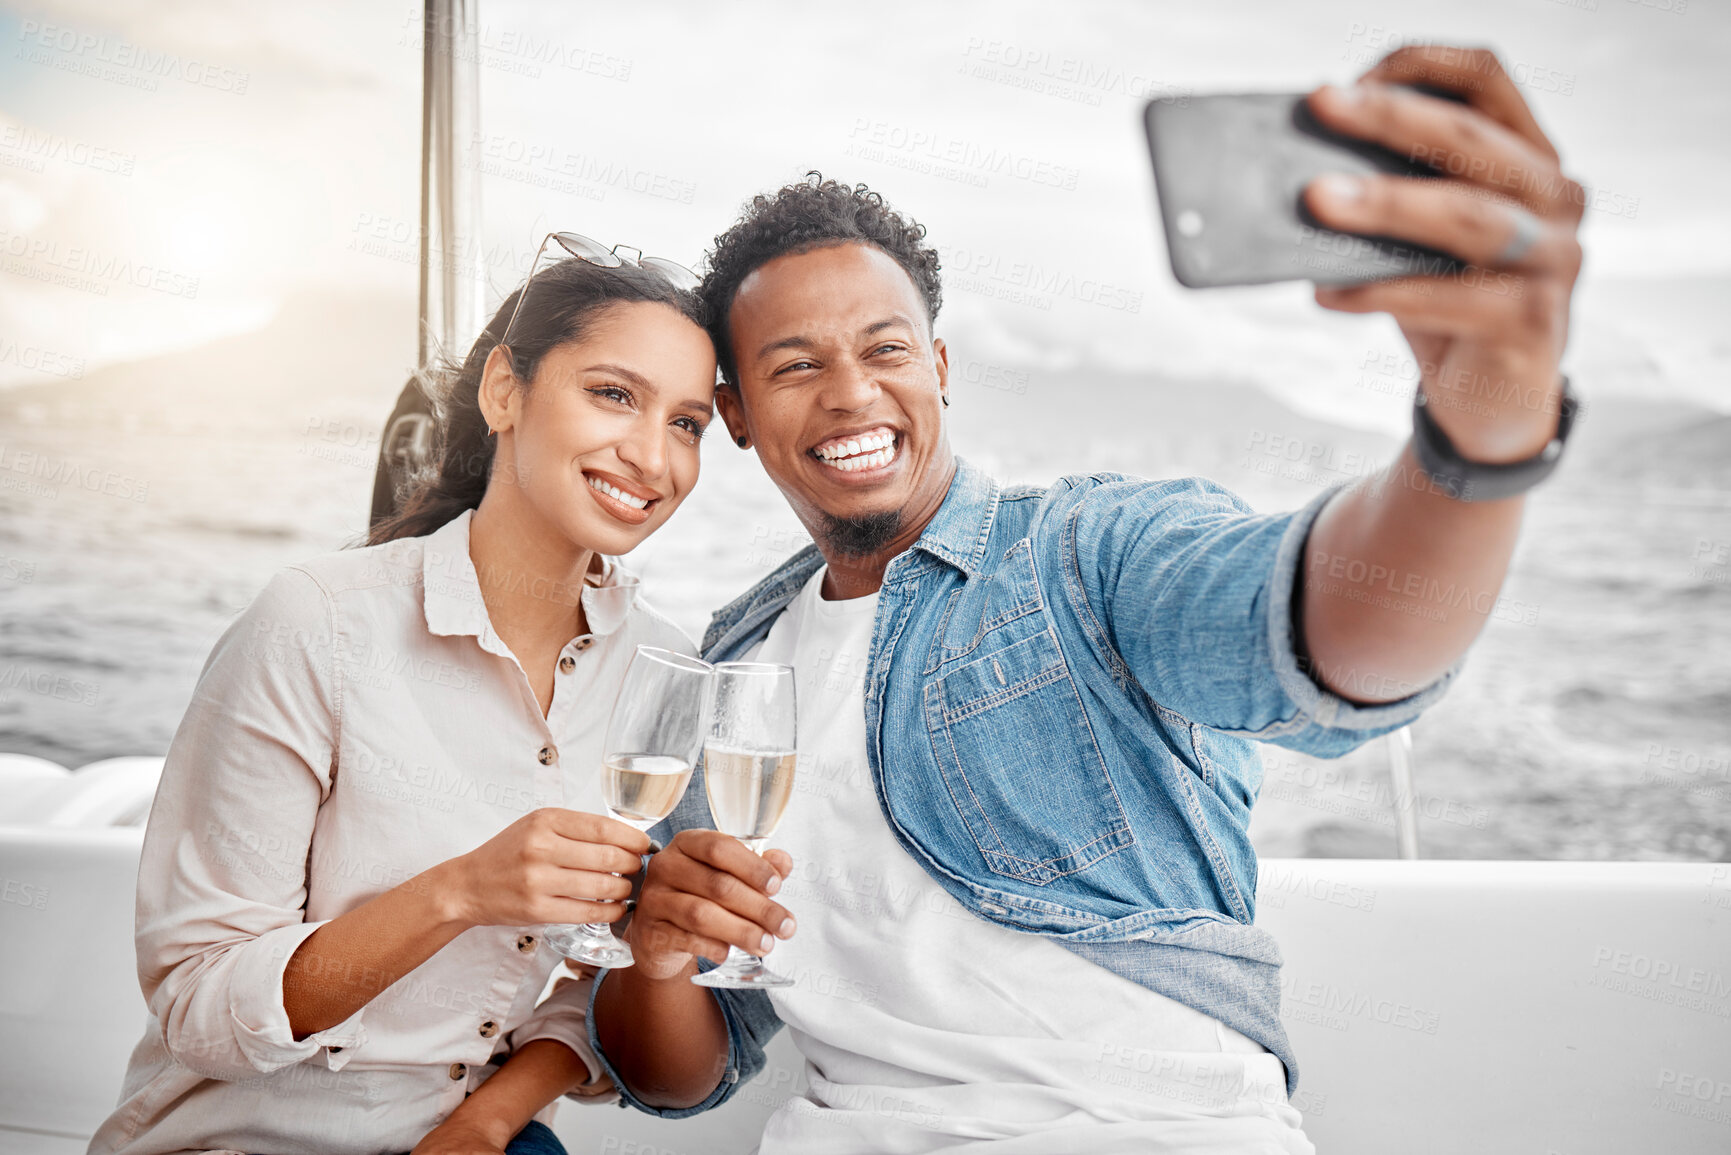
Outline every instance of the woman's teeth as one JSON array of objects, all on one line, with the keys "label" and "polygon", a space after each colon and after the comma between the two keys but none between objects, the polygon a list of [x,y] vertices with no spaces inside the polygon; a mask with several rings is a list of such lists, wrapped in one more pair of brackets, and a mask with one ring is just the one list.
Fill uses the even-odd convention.
[{"label": "woman's teeth", "polygon": [[587,478],[590,486],[633,508],[642,509],[649,503],[647,499],[628,494],[596,477],[591,476]]},{"label": "woman's teeth", "polygon": [[848,472],[881,467],[895,458],[897,450],[897,441],[892,433],[870,435],[825,445],[814,451],[820,461],[833,468]]}]

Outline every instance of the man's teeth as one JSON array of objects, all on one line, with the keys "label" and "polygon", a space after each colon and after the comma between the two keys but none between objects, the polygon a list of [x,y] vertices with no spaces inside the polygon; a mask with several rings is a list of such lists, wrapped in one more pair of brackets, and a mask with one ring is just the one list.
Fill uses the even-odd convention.
[{"label": "man's teeth", "polygon": [[628,494],[592,475],[587,479],[590,486],[633,508],[642,509],[649,503],[647,499]]},{"label": "man's teeth", "polygon": [[856,438],[819,447],[815,452],[819,459],[833,468],[849,472],[880,467],[895,458],[897,448],[895,435],[885,433]]}]

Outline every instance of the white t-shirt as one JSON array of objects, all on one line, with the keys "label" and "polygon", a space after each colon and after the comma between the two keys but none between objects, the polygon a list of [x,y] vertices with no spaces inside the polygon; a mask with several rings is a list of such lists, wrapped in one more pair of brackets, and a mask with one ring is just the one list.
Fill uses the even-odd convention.
[{"label": "white t-shirt", "polygon": [[806,1060],[807,1092],[784,1105],[768,1123],[761,1155],[990,1151],[995,1155],[1029,1152],[1259,1152],[1313,1155],[1286,1098],[1283,1065],[1260,1045],[1214,1019],[1086,961],[1054,941],[1004,928],[973,915],[947,894],[897,842],[876,800],[866,756],[864,685],[877,596],[826,602],[820,592],[826,569],[819,569],[749,657],[796,668],[799,748],[794,798],[771,844],[793,855],[794,873],[777,897],[800,922],[796,935],[773,950],[767,965],[796,982],[769,995]]}]

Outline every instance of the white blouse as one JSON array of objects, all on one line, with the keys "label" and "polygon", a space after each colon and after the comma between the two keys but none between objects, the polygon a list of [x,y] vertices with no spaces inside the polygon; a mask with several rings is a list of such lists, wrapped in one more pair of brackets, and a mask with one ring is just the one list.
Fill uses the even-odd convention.
[{"label": "white blouse", "polygon": [[517,1047],[538,1037],[564,1041],[599,1075],[584,1025],[589,981],[567,981],[540,1001],[560,958],[534,926],[472,927],[337,1026],[295,1041],[283,1004],[282,979],[288,957],[321,925],[436,864],[472,850],[532,809],[547,806],[602,812],[598,778],[604,732],[617,687],[638,643],[695,653],[689,637],[642,601],[638,580],[613,558],[581,596],[590,630],[562,649],[550,712],[544,719],[528,679],[489,622],[468,548],[470,513],[429,535],[331,555],[281,572],[216,644],[171,746],[144,840],[137,901],[137,970],[152,1016],[130,1062],[119,1105],[90,1144],[93,1155],[202,1151],[337,1155],[408,1151]]}]

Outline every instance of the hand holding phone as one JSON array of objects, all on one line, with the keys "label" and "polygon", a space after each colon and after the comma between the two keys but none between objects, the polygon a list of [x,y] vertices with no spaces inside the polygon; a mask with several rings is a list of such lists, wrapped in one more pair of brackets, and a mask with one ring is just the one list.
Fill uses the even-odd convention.
[{"label": "hand holding phone", "polygon": [[1325,87],[1307,95],[1234,96],[1155,104],[1147,114],[1163,218],[1178,279],[1189,286],[1249,284],[1288,279],[1314,280],[1316,302],[1336,312],[1390,314],[1414,351],[1427,410],[1462,459],[1487,465],[1526,461],[1558,435],[1561,356],[1568,337],[1572,293],[1583,262],[1578,232],[1587,196],[1563,171],[1558,153],[1495,54],[1486,49],[1427,45],[1398,48],[1348,88]]}]

